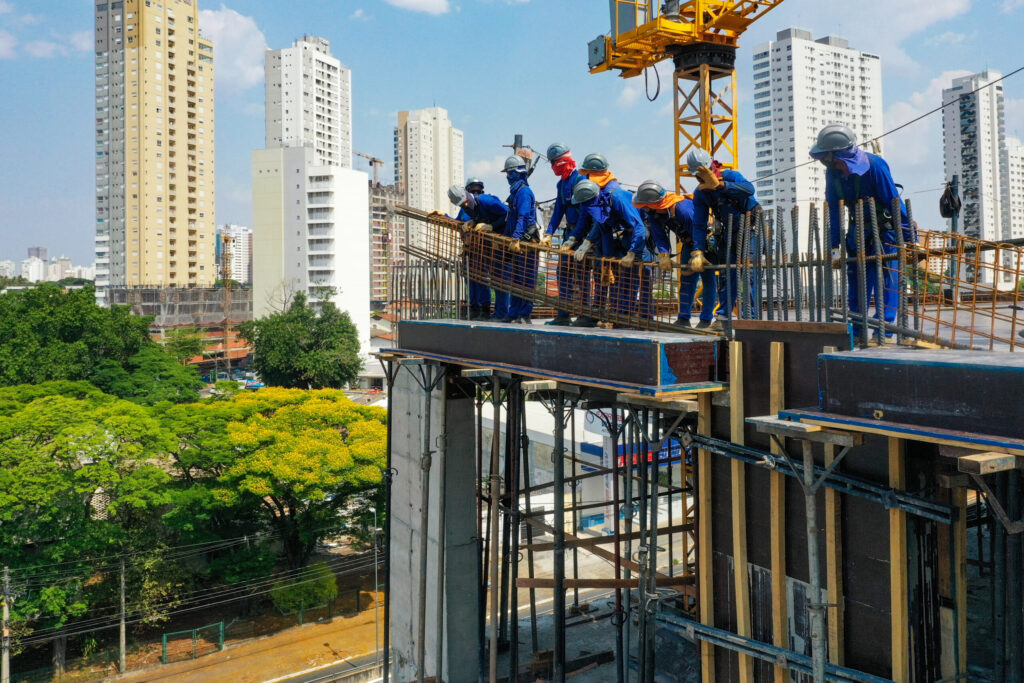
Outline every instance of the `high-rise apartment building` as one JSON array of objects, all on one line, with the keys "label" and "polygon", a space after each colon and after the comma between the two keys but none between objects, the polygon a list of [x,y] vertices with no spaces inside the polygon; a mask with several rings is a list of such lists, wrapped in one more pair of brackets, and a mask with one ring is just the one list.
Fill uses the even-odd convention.
[{"label": "high-rise apartment building", "polygon": [[49,259],[48,254],[48,248],[41,246],[33,246],[27,248],[27,256],[30,258],[34,257],[46,262]]},{"label": "high-rise apartment building", "polygon": [[756,180],[757,197],[766,210],[779,206],[788,212],[795,204],[801,208],[800,249],[807,249],[807,220],[809,205],[812,201],[820,207],[825,198],[824,168],[818,164],[805,164],[820,129],[831,122],[849,126],[861,142],[869,140],[883,133],[880,57],[850,47],[847,40],[830,36],[814,40],[810,32],[793,28],[778,32],[777,39],[757,46],[753,51],[755,158],[753,169],[748,166],[742,169],[750,180]]},{"label": "high-rise apartment building", "polygon": [[370,283],[371,307],[375,310],[383,310],[390,301],[390,283],[393,267],[403,265],[406,260],[402,247],[406,244],[405,221],[393,213],[395,204],[402,201],[396,187],[370,183]]},{"label": "high-rise apartment building", "polygon": [[368,174],[351,169],[350,76],[330,54],[328,41],[307,36],[288,49],[266,53],[267,88],[266,93],[266,149],[253,152],[253,309],[257,318],[284,308],[296,292],[303,292],[314,306],[328,300],[349,314],[358,331],[363,352],[369,350],[370,266]]},{"label": "high-rise apartment building", "polygon": [[[450,214],[454,209],[447,197],[447,190],[452,184],[464,184],[464,143],[463,132],[453,127],[446,110],[438,106],[414,111],[400,111],[394,137],[396,185],[408,206],[427,211],[437,210]],[[407,236],[411,245],[419,242],[420,223],[413,221],[409,225]]]},{"label": "high-rise apartment building", "polygon": [[1002,152],[1003,160],[1001,164],[1002,174],[1001,180],[1004,193],[1002,202],[1004,228],[1003,233],[1003,238],[1016,239],[1024,238],[1024,146],[1019,139],[1007,137]]},{"label": "high-rise apartment building", "polygon": [[252,284],[252,229],[245,226],[230,224],[226,224],[217,228],[217,259],[219,275],[222,279],[225,275],[230,279],[243,284]]},{"label": "high-rise apartment building", "polygon": [[269,51],[265,54],[266,147],[310,147],[315,151],[316,164],[352,168],[352,117],[351,72],[332,56],[328,39],[312,36],[305,36],[288,48]]},{"label": "high-rise apartment building", "polygon": [[213,44],[200,34],[198,6],[196,0],[95,0],[96,260],[97,299],[103,301],[107,287],[162,286],[209,286],[215,281],[214,130],[214,79]]},{"label": "high-rise apartment building", "polygon": [[31,282],[36,282],[45,281],[47,276],[47,263],[38,258],[33,256],[22,261],[20,267],[20,276]]},{"label": "high-rise apartment building", "polygon": [[[942,93],[942,104],[953,103],[943,109],[944,167],[947,180],[958,177],[962,207],[958,217],[957,232],[984,240],[997,241],[1010,237],[1010,222],[1002,204],[1008,199],[1007,172],[1002,165],[1010,161],[1005,149],[1004,98],[1002,85],[994,82],[1002,76],[991,70],[954,79]],[[992,270],[983,267],[977,274],[972,266],[962,276],[989,285],[993,284]],[[993,254],[984,251],[980,257],[989,264]],[[997,283],[1001,287],[1013,287],[1011,282]]]}]

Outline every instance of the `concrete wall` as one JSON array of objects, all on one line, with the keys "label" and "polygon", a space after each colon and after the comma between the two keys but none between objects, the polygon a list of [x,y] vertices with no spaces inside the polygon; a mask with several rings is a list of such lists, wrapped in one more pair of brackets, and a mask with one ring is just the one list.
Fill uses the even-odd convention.
[{"label": "concrete wall", "polygon": [[[445,510],[444,515],[445,645],[443,681],[468,681],[477,679],[478,654],[478,603],[466,597],[474,595],[478,579],[475,512],[475,467],[473,401],[457,390],[442,400],[443,381],[431,394],[429,444],[433,452],[430,470],[426,600],[425,675],[436,675],[437,619],[438,531],[440,527],[441,471],[445,473]],[[407,681],[416,679],[417,626],[419,617],[418,595],[420,574],[421,513],[424,500],[423,472],[421,466],[423,446],[423,390],[418,382],[419,367],[408,366],[398,370],[392,396],[392,461],[394,469],[391,512],[391,635],[394,681]],[[430,367],[430,377],[436,377],[439,367]],[[443,442],[448,445],[443,453],[438,448]]]}]

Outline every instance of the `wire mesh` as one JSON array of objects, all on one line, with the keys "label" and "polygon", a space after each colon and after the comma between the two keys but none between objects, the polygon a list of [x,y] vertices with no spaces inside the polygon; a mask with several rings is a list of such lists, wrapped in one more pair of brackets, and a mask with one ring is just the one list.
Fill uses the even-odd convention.
[{"label": "wire mesh", "polygon": [[[711,267],[710,287],[718,290],[717,313],[724,318],[848,323],[858,345],[895,343],[1012,351],[1024,344],[1024,247],[981,240],[965,235],[919,229],[911,240],[888,222],[889,213],[869,200],[839,207],[840,232],[849,232],[836,251],[831,249],[832,218],[828,206],[811,205],[806,240],[800,241],[798,211],[751,212],[737,225],[716,225],[708,256],[721,262]],[[469,313],[463,301],[471,281],[489,289],[496,319],[510,319],[509,310],[516,308],[528,319],[537,306],[590,324],[645,330],[680,331],[676,319],[701,313],[706,278],[692,272],[679,257],[678,242],[670,268],[660,268],[648,250],[631,264],[589,253],[581,255],[559,245],[517,240],[491,232],[481,232],[452,219],[399,206],[398,213],[424,222],[422,246],[407,248],[411,263],[394,268],[392,310],[397,319],[467,318]],[[725,311],[722,300],[737,302]]]}]

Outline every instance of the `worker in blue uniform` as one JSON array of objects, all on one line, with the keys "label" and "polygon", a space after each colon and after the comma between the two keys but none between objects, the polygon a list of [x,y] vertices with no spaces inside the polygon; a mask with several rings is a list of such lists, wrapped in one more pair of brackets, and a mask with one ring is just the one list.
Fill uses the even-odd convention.
[{"label": "worker in blue uniform", "polygon": [[659,269],[672,270],[672,249],[669,234],[674,234],[680,247],[680,257],[683,265],[680,276],[678,317],[674,325],[683,328],[691,327],[691,315],[699,279],[702,285],[702,302],[697,329],[705,329],[712,326],[716,294],[716,282],[714,270],[710,269],[697,273],[689,269],[690,256],[695,249],[693,235],[693,201],[679,194],[666,191],[662,185],[650,179],[640,184],[633,200],[649,230]]},{"label": "worker in blue uniform", "polygon": [[[503,232],[508,209],[499,197],[481,192],[477,194],[467,191],[466,187],[454,185],[448,189],[449,201],[460,208],[456,219],[465,223],[466,230],[494,231]],[[491,289],[473,278],[467,278],[470,310],[469,320],[485,320],[490,317],[491,301]],[[489,275],[486,262],[480,253],[466,259],[467,273],[477,273],[481,275]]]},{"label": "worker in blue uniform", "polygon": [[[731,241],[732,249],[730,254],[724,254],[729,265],[735,265],[741,252],[740,235],[744,218],[749,214],[750,222],[754,221],[761,208],[754,196],[755,187],[737,171],[726,169],[706,151],[698,148],[690,151],[686,158],[688,169],[699,181],[693,200],[693,245],[689,261],[689,269],[700,274],[711,264],[703,254],[708,246],[708,222],[711,215],[722,224],[723,234],[718,240],[720,258],[727,242]],[[738,277],[737,268],[729,268],[718,279],[718,306],[716,319],[709,329],[721,330],[729,323],[738,295]],[[731,240],[723,233],[730,230],[731,225]]]},{"label": "worker in blue uniform", "polygon": [[502,172],[506,174],[510,190],[507,202],[508,208],[504,234],[508,241],[507,248],[510,255],[506,271],[509,275],[511,284],[523,292],[511,294],[508,314],[502,321],[526,324],[531,323],[533,303],[529,295],[521,295],[529,292],[531,296],[537,281],[538,253],[535,249],[524,250],[521,245],[525,242],[538,242],[540,238],[537,223],[536,198],[528,183],[528,168],[526,160],[516,154],[507,158]]},{"label": "worker in blue uniform", "polygon": [[[834,266],[839,267],[841,230],[840,201],[853,210],[858,201],[873,198],[875,203],[875,215],[881,239],[881,251],[875,242],[866,203],[864,237],[865,255],[896,254],[896,229],[902,229],[905,243],[917,242],[916,228],[910,224],[904,202],[900,200],[900,215],[897,220],[892,214],[893,201],[899,194],[887,163],[879,156],[866,152],[857,145],[854,132],[843,124],[830,124],[821,129],[809,155],[826,166],[826,195],[830,216],[830,244]],[[898,303],[898,263],[887,262],[883,268],[883,283],[878,283],[875,265],[871,262],[865,271],[866,297],[868,304],[874,297],[876,318],[891,324],[895,322]],[[856,262],[847,262],[848,302],[850,313],[861,313],[859,297],[859,277]],[[856,229],[851,221],[846,234],[846,250],[849,255],[858,255]],[[854,333],[860,335],[860,327],[854,317]]]},{"label": "worker in blue uniform", "polygon": [[[580,213],[578,207],[572,203],[572,192],[575,185],[585,177],[578,171],[570,149],[561,143],[554,143],[548,147],[547,155],[552,171],[559,179],[556,184],[556,194],[551,217],[542,240],[542,244],[549,244],[565,219],[565,225],[560,235],[563,246],[570,239],[578,222]],[[590,306],[590,269],[581,264],[576,264],[570,253],[564,252],[558,258],[557,280],[559,299],[567,301],[578,301],[584,306]],[[572,319],[568,311],[560,309],[548,325],[571,325]]]},{"label": "worker in blue uniform", "polygon": [[605,257],[618,259],[619,268],[614,281],[609,287],[610,309],[621,316],[650,317],[652,313],[651,280],[649,266],[653,259],[647,247],[647,230],[638,210],[633,206],[633,194],[626,190],[620,189],[611,192],[598,186],[596,182],[588,179],[579,182],[574,189],[572,200],[589,219],[590,231],[573,257],[582,262],[595,244],[600,244],[600,252]]}]

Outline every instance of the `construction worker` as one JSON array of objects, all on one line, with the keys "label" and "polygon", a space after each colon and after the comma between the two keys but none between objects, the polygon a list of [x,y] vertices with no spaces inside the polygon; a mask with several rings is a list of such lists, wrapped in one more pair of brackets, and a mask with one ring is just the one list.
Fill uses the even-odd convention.
[{"label": "construction worker", "polygon": [[681,248],[681,260],[684,265],[681,272],[679,291],[679,312],[674,325],[684,328],[691,327],[691,313],[696,293],[698,278],[702,284],[702,302],[698,329],[706,329],[712,326],[716,291],[715,272],[709,268],[697,273],[689,269],[689,260],[694,249],[693,232],[693,201],[679,194],[668,192],[656,181],[646,180],[639,186],[633,201],[650,232],[659,268],[666,270],[672,269],[670,234],[674,234]]},{"label": "construction worker", "polygon": [[[563,245],[569,241],[577,225],[580,213],[578,208],[572,202],[572,193],[576,183],[585,178],[577,169],[569,148],[561,143],[554,143],[547,148],[547,157],[551,165],[552,172],[559,178],[556,185],[556,195],[552,215],[542,240],[542,244],[550,244],[564,217],[566,225],[561,234],[561,241]],[[589,270],[584,270],[584,266],[576,264],[569,253],[564,253],[559,256],[557,276],[559,299],[569,300],[580,298],[585,306],[589,305]],[[573,320],[567,311],[560,310],[547,325],[571,325]]]},{"label": "construction worker", "polygon": [[651,284],[650,274],[645,262],[650,263],[653,259],[647,247],[647,229],[638,211],[634,206],[632,193],[620,188],[611,192],[598,186],[597,182],[587,179],[577,183],[573,191],[572,200],[587,217],[591,228],[581,245],[575,252],[574,257],[580,263],[595,244],[600,244],[600,251],[603,256],[619,259],[619,270],[614,282],[608,288],[611,309],[620,316],[635,315],[638,291],[640,295],[639,312],[640,317],[649,317],[652,311]]},{"label": "construction worker", "polygon": [[[511,256],[505,270],[512,285],[532,294],[537,279],[538,255],[536,250],[522,250],[522,242],[539,242],[539,230],[537,224],[536,198],[527,181],[528,175],[527,161],[517,154],[506,158],[503,169],[510,187],[510,193],[507,201],[508,209],[504,233],[508,241],[508,251]],[[502,321],[530,324],[533,307],[532,298],[512,293],[507,315]]]},{"label": "construction worker", "polygon": [[597,184],[602,189],[613,192],[622,188],[614,175],[609,169],[609,164],[605,156],[599,153],[591,153],[586,156],[580,168],[580,173]]},{"label": "construction worker", "polygon": [[[689,269],[700,274],[711,264],[703,254],[708,245],[708,222],[711,215],[720,222],[724,231],[731,230],[732,253],[725,255],[727,264],[736,265],[742,247],[740,237],[743,221],[747,214],[758,214],[762,209],[754,197],[755,187],[737,171],[726,169],[705,150],[698,148],[690,151],[686,158],[688,169],[699,181],[693,200],[694,214],[693,243],[689,261]],[[721,330],[728,324],[738,296],[738,274],[736,268],[729,268],[727,273],[718,278],[718,310],[716,319],[709,329]],[[718,245],[723,249],[729,238],[723,235],[719,238]]]},{"label": "construction worker", "polygon": [[[448,191],[449,201],[460,208],[456,219],[465,223],[467,229],[476,229],[482,232],[496,231],[503,232],[508,209],[499,197],[484,193],[475,194],[458,185],[452,185]],[[491,301],[491,288],[470,278],[468,284],[470,312],[469,320],[485,320],[490,317]],[[477,254],[471,258],[467,258],[467,272],[487,273],[488,269],[481,254]]]},{"label": "construction worker", "polygon": [[465,187],[466,191],[476,195],[482,194],[485,190],[484,183],[481,179],[475,177],[471,177],[466,179]]},{"label": "construction worker", "polygon": [[[834,266],[839,267],[841,229],[840,200],[853,211],[858,201],[873,198],[875,203],[875,215],[882,243],[881,254],[896,254],[896,222],[892,214],[893,201],[899,194],[888,165],[880,156],[866,152],[857,145],[855,134],[848,126],[830,123],[819,131],[816,143],[810,150],[810,156],[826,166],[826,195],[830,216],[830,244]],[[876,269],[873,263],[865,269],[866,301],[875,300],[875,317],[891,324],[895,322],[898,302],[898,265],[885,264],[880,293]],[[861,313],[858,292],[860,284],[856,262],[847,262],[848,303],[851,313]],[[910,225],[904,203],[900,200],[899,225],[906,243],[917,242],[916,230]],[[879,255],[878,245],[874,244],[873,232],[865,203],[865,219],[864,242],[866,255]],[[854,255],[858,254],[856,229],[851,217],[846,236],[846,254]],[[860,326],[854,321],[854,334],[860,334]]]}]

